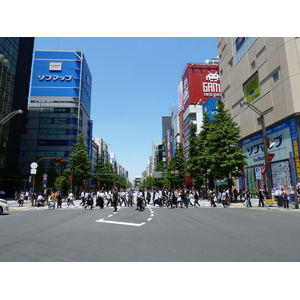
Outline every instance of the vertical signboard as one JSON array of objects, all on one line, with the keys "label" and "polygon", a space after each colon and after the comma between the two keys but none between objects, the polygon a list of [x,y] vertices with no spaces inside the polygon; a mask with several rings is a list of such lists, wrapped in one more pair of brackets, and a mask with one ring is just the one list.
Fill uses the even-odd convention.
[{"label": "vertical signboard", "polygon": [[190,104],[203,104],[209,98],[220,98],[222,97],[220,84],[219,65],[202,64],[204,65],[196,64],[188,64],[188,65],[183,77],[183,89],[184,107],[185,111]]}]

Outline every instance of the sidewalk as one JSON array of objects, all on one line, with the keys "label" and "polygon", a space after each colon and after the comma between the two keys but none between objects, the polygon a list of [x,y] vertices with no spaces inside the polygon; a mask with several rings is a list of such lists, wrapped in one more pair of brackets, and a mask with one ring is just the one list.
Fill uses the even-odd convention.
[{"label": "sidewalk", "polygon": [[[14,198],[8,198],[4,200],[6,200],[10,211],[15,210],[19,210],[26,209],[32,207],[33,207],[31,201],[24,201],[23,206],[19,206],[18,200],[17,202]],[[66,201],[66,199],[63,198],[62,201],[64,204]],[[44,207],[46,206],[47,208],[47,201],[45,201],[45,203]],[[75,199],[74,201],[76,201]]]},{"label": "sidewalk", "polygon": [[[275,203],[273,206],[261,207],[258,206],[258,204],[259,200],[256,198],[251,198],[251,201],[252,207],[246,208],[248,207],[244,206],[244,201],[232,202],[231,201],[230,206],[237,207],[239,207],[249,209],[268,210],[280,211],[284,211],[299,212],[300,214],[300,209],[286,209],[282,206],[278,206],[276,202]],[[202,201],[210,201],[205,199],[205,200]]]}]

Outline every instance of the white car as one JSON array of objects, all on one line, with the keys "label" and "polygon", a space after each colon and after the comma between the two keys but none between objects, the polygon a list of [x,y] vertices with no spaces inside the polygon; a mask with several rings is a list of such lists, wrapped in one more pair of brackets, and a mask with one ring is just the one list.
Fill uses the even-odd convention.
[{"label": "white car", "polygon": [[6,213],[4,214],[9,214],[9,207],[6,200],[2,199],[0,199],[0,215]]}]

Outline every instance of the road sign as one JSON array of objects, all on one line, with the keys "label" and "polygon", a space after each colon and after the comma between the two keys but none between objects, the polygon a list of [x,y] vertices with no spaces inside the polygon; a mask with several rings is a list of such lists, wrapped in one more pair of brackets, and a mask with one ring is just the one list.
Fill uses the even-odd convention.
[{"label": "road sign", "polygon": [[255,167],[255,176],[256,180],[262,180],[262,171],[261,167]]},{"label": "road sign", "polygon": [[43,174],[43,178],[47,178],[49,176],[47,174]]},{"label": "road sign", "polygon": [[163,172],[155,172],[153,173],[154,177],[155,178],[163,178]]},{"label": "road sign", "polygon": [[30,167],[33,169],[37,169],[38,165],[36,162],[32,162],[34,163],[31,163]]},{"label": "road sign", "polygon": [[268,153],[268,163],[272,163],[271,162],[273,159],[275,155],[274,153]]}]

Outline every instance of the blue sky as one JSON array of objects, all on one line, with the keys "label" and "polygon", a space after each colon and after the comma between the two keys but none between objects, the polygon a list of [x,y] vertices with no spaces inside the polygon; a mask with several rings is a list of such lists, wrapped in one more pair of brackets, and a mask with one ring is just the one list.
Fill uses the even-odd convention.
[{"label": "blue sky", "polygon": [[93,136],[101,138],[109,144],[117,159],[128,172],[130,180],[141,174],[146,168],[151,151],[152,141],[162,141],[162,116],[170,116],[170,108],[177,104],[177,87],[186,63],[198,63],[217,56],[217,46],[215,37],[197,37],[193,38],[185,37],[127,37],[123,38],[117,37],[67,37],[36,37],[35,42],[35,50],[79,50],[84,51],[92,76],[92,93],[91,118],[93,122]]}]

